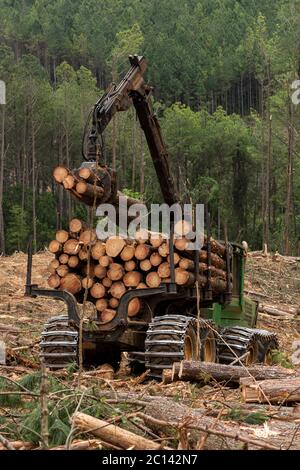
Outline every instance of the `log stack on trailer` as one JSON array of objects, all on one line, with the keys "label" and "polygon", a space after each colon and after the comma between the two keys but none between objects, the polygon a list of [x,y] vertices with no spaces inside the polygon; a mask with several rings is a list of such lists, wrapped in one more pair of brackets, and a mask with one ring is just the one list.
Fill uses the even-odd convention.
[{"label": "log stack on trailer", "polygon": [[[96,230],[87,228],[86,224],[77,218],[69,221],[69,230],[58,230],[54,239],[49,244],[49,251],[55,256],[49,266],[50,275],[47,281],[50,287],[56,289],[67,290],[75,296],[78,302],[82,302],[85,291],[88,290],[88,300],[95,304],[98,314],[99,320],[104,323],[110,322],[116,315],[117,309],[121,298],[128,290],[154,288],[171,281],[171,274],[169,240],[163,234],[140,231],[136,232],[135,239],[126,239],[119,236],[113,236],[104,241],[97,239]],[[174,259],[175,283],[182,287],[194,287],[197,279],[202,290],[206,287],[209,280],[213,294],[218,295],[226,292],[227,284],[226,253],[224,245],[212,239],[210,240],[211,254],[207,254],[207,239],[199,253],[199,275],[195,267],[195,253],[187,250],[187,240],[184,236],[174,240]],[[128,306],[128,316],[132,318],[138,316],[141,310],[141,300],[133,297]]]}]

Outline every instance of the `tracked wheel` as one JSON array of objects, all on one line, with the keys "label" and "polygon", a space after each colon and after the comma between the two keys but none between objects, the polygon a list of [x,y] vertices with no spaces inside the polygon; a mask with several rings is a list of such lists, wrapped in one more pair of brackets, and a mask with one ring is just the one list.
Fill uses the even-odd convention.
[{"label": "tracked wheel", "polygon": [[240,360],[243,364],[248,365],[258,362],[258,344],[256,330],[244,327],[230,327],[223,330],[221,334],[222,338],[219,339],[219,361],[222,363],[229,364],[235,361],[238,363],[237,359],[241,358]]},{"label": "tracked wheel", "polygon": [[272,365],[273,361],[273,351],[278,350],[279,346],[277,335],[264,330],[259,330],[260,334],[258,340],[258,362],[263,363],[267,365]]},{"label": "tracked wheel", "polygon": [[67,316],[52,317],[45,325],[44,330],[42,333],[40,345],[40,358],[49,369],[58,369],[67,367],[73,364],[78,364],[78,332],[74,326],[70,325]]},{"label": "tracked wheel", "polygon": [[[150,369],[152,377],[160,379],[163,369],[171,369],[174,362],[179,362],[182,360],[195,360],[199,359],[199,348],[200,350],[200,357],[211,357],[215,361],[217,357],[215,339],[211,336],[208,322],[201,321],[200,326],[200,341],[202,346],[201,350],[198,346],[197,323],[195,318],[178,315],[167,315],[160,317],[156,317],[149,326],[147,333],[145,344],[145,367]],[[201,336],[203,341],[201,342]]]},{"label": "tracked wheel", "polygon": [[267,331],[259,329],[255,329],[244,327],[230,327],[224,329],[221,334],[223,339],[219,339],[219,359],[221,363],[229,364],[235,361],[238,365],[239,361],[237,361],[238,357],[242,363],[246,365],[250,365],[254,363],[268,363],[271,359],[271,351],[278,348],[278,341],[276,335]]}]

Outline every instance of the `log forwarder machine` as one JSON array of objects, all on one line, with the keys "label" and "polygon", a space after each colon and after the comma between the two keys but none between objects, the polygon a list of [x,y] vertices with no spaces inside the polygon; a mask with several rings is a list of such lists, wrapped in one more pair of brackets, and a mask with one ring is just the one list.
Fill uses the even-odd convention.
[{"label": "log forwarder machine", "polygon": [[[173,234],[171,228],[170,249],[171,283],[163,283],[157,288],[133,289],[125,293],[120,301],[115,319],[105,325],[95,319],[92,330],[83,323],[82,344],[84,361],[95,364],[110,363],[117,369],[121,359],[121,351],[127,351],[132,372],[140,372],[145,368],[150,369],[151,376],[160,377],[163,369],[171,368],[173,363],[184,359],[226,363],[241,362],[247,365],[254,363],[269,363],[272,350],[278,347],[276,335],[267,331],[256,328],[258,304],[244,295],[244,272],[246,255],[244,247],[236,243],[226,243],[227,291],[219,295],[212,291],[210,283],[210,236],[208,232],[206,241],[207,257],[207,285],[199,291],[194,287],[181,287],[175,284],[174,267]],[[170,170],[167,151],[162,136],[157,118],[153,111],[151,103],[151,88],[144,82],[143,75],[147,66],[143,56],[130,56],[131,68],[118,85],[113,87],[96,103],[93,111],[91,125],[87,126],[83,143],[84,166],[95,165],[101,155],[102,134],[106,127],[117,112],[126,110],[133,105],[146,138],[164,200],[169,206],[180,201]],[[31,283],[32,255],[29,249],[26,289],[26,295],[51,297],[64,301],[67,305],[67,315],[50,318],[45,326],[40,344],[42,361],[50,368],[62,368],[78,361],[80,316],[77,302],[74,296],[68,292],[41,288]],[[143,308],[137,320],[129,320],[127,313],[128,302],[135,297],[139,297],[142,302]],[[195,251],[195,261],[199,252]],[[195,262],[196,270],[200,262]]]}]

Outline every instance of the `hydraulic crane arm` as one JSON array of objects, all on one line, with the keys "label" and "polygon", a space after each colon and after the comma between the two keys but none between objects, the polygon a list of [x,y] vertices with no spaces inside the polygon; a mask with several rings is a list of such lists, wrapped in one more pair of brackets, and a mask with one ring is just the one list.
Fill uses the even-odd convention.
[{"label": "hydraulic crane arm", "polygon": [[153,110],[150,98],[151,94],[151,88],[144,83],[143,75],[147,66],[144,57],[135,55],[129,57],[131,68],[118,85],[114,86],[96,103],[93,113],[92,127],[88,137],[87,152],[83,149],[83,155],[86,160],[95,160],[96,156],[99,151],[99,138],[115,114],[120,111],[126,111],[133,103],[142,129],[145,135],[161,189],[163,196],[165,202],[169,205],[179,202],[179,198],[169,166],[169,158],[166,147],[163,140],[158,120]]}]

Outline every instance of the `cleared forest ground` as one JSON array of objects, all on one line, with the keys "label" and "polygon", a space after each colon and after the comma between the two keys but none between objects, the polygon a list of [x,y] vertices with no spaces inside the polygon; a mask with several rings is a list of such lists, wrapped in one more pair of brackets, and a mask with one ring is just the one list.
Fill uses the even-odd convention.
[{"label": "cleared forest ground", "polygon": [[[241,399],[240,390],[215,383],[202,385],[185,382],[177,382],[165,385],[151,381],[144,382],[144,377],[129,377],[125,358],[119,371],[111,381],[96,371],[84,371],[81,377],[79,390],[88,390],[96,386],[99,402],[105,411],[96,413],[103,419],[114,420],[123,427],[155,441],[155,437],[162,439],[162,431],[155,430],[153,423],[146,426],[139,421],[139,410],[157,398],[158,410],[164,398],[181,407],[187,407],[189,411],[205,412],[205,416],[217,418],[216,434],[208,432],[207,436],[200,442],[187,444],[194,448],[201,445],[205,448],[257,448],[270,445],[279,448],[300,448],[299,420],[300,415],[297,407],[253,405],[244,404]],[[19,382],[25,376],[39,372],[39,338],[45,321],[48,317],[63,313],[65,309],[64,304],[57,301],[41,298],[32,299],[24,297],[24,290],[26,271],[26,254],[16,252],[13,256],[0,258],[0,337],[7,345],[7,366],[0,366],[0,376]],[[247,261],[245,289],[252,298],[260,301],[260,309],[258,326],[278,333],[281,351],[277,361],[280,365],[291,366],[290,362],[293,341],[300,338],[300,260],[279,256],[264,256],[257,252],[249,254]],[[53,256],[47,252],[40,252],[33,257],[33,283],[47,287],[47,267]],[[78,390],[78,374],[68,370],[58,372],[52,375],[68,390]],[[13,428],[6,428],[11,408],[1,404],[0,409],[0,433],[11,441],[16,441],[17,437]],[[83,440],[88,448],[107,448],[101,439]],[[172,444],[166,439],[169,445],[177,447],[186,445],[183,435],[178,435]],[[38,447],[37,438],[27,438],[23,447]],[[246,415],[255,413],[257,419],[252,423],[244,419]],[[243,433],[260,442],[256,445],[246,437],[243,441]],[[62,444],[65,440],[56,436],[52,443]],[[240,436],[237,440],[227,435],[229,431]],[[130,417],[132,413],[136,414],[137,424],[133,423]],[[275,309],[276,316],[265,312],[269,309]],[[262,412],[266,418],[261,421],[259,417]],[[221,435],[218,435],[218,427],[221,422]],[[87,414],[93,414],[88,406]],[[178,408],[178,413],[187,412]],[[78,396],[75,401],[75,408],[78,403]],[[27,396],[26,401],[34,400]]]}]

